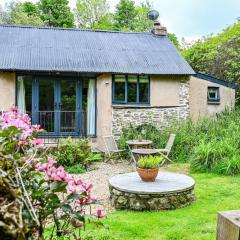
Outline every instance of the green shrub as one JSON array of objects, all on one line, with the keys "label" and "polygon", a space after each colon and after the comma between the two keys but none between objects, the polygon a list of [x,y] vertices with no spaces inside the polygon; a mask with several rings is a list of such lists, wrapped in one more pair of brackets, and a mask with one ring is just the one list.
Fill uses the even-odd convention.
[{"label": "green shrub", "polygon": [[162,162],[163,158],[162,156],[147,156],[145,157],[140,157],[138,161],[138,168],[147,169],[154,169],[158,167],[161,162]]},{"label": "green shrub", "polygon": [[216,115],[216,117],[208,119],[202,119],[195,123],[190,120],[183,122],[173,122],[167,127],[157,127],[150,125],[143,125],[136,128],[132,126],[128,129],[124,129],[119,142],[120,147],[126,147],[126,141],[132,139],[136,139],[140,133],[144,139],[148,139],[153,141],[153,148],[165,148],[167,142],[169,138],[170,133],[175,133],[176,136],[174,144],[170,154],[170,159],[176,162],[190,162],[192,171],[211,172],[231,175],[240,173],[240,146],[240,109],[230,111],[226,109],[226,111]]},{"label": "green shrub", "polygon": [[62,165],[67,167],[79,165],[86,169],[89,165],[91,162],[101,160],[102,158],[100,154],[96,154],[92,153],[91,148],[89,145],[89,139],[85,138],[73,140],[72,138],[68,138],[61,141],[59,147],[55,150],[53,154],[58,160],[58,165]]},{"label": "green shrub", "polygon": [[72,174],[80,174],[86,172],[86,169],[80,164],[74,164],[76,165],[68,166],[66,167],[67,171]]}]

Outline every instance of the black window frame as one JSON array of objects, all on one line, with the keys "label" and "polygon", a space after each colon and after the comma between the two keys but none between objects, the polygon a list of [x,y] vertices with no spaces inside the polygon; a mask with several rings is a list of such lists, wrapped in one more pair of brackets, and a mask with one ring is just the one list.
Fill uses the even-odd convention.
[{"label": "black window frame", "polygon": [[[112,76],[112,103],[115,104],[121,104],[138,105],[150,105],[150,77],[149,75],[145,75],[127,74],[115,74],[113,75]],[[125,100],[123,101],[115,100],[115,76],[124,76],[125,80]],[[129,102],[128,99],[128,77],[130,76],[136,76],[137,78],[137,87],[136,102]],[[140,103],[139,98],[140,92],[139,94],[139,89],[140,77],[142,76],[147,77],[148,79],[148,101],[146,102],[141,102]]]},{"label": "black window frame", "polygon": [[[210,86],[208,86],[207,91],[207,99],[208,103],[220,103],[220,87]],[[216,98],[211,98],[209,94],[210,92],[210,90],[215,90],[216,92],[216,96],[217,94]]]}]

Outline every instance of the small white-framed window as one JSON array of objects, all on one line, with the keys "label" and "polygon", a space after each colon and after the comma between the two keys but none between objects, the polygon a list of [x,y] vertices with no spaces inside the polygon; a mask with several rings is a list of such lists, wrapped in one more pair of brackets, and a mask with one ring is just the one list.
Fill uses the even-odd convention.
[{"label": "small white-framed window", "polygon": [[219,103],[220,101],[220,94],[219,87],[208,87],[208,91],[207,96],[208,103]]}]

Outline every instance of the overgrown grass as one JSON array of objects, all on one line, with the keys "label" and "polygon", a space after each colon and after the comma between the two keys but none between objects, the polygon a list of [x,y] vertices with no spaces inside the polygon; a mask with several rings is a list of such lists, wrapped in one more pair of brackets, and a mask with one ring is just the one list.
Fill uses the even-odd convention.
[{"label": "overgrown grass", "polygon": [[[197,199],[195,203],[185,208],[172,211],[152,212],[143,212],[119,211],[109,214],[108,213],[108,218],[105,222],[109,225],[111,236],[113,236],[115,240],[125,239],[130,240],[212,240],[216,239],[217,212],[221,211],[239,209],[240,205],[239,199],[240,197],[240,191],[239,187],[240,183],[240,176],[235,177],[218,175],[209,173],[198,173],[191,176],[196,180],[196,195]],[[179,172],[186,170],[186,164],[179,164],[181,167],[175,165],[171,168]]]},{"label": "overgrown grass", "polygon": [[153,147],[158,148],[164,148],[171,132],[176,133],[176,139],[170,157],[177,162],[190,162],[193,171],[210,172],[232,175],[240,173],[240,109],[231,112],[227,110],[223,113],[217,115],[216,118],[207,119],[203,119],[194,124],[191,120],[184,122],[174,122],[168,127],[157,128],[148,124],[137,128],[132,127],[128,129],[124,129],[121,137],[119,143],[121,147],[126,147],[126,140],[132,139],[136,139],[139,134],[141,133],[145,139],[149,139],[153,141]]}]

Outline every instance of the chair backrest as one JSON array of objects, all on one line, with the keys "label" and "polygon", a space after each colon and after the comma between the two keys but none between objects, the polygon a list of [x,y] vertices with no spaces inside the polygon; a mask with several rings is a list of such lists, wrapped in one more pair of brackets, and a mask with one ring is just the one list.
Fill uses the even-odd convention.
[{"label": "chair backrest", "polygon": [[103,136],[104,143],[107,151],[108,153],[116,151],[118,151],[118,148],[115,140],[113,136]]},{"label": "chair backrest", "polygon": [[166,149],[170,152],[174,142],[175,138],[176,135],[174,134],[170,134],[170,136],[165,148]]}]

